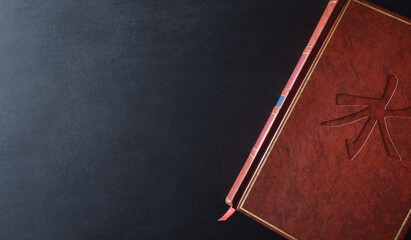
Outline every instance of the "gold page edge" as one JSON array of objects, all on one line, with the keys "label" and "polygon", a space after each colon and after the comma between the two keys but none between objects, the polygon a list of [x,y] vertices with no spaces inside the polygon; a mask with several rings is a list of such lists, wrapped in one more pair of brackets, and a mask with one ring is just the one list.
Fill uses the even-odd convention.
[{"label": "gold page edge", "polygon": [[401,234],[401,233],[405,226],[411,214],[411,207],[407,215],[400,228],[394,240],[397,240]]},{"label": "gold page edge", "polygon": [[409,22],[405,20],[388,13],[381,10],[358,0],[353,0],[353,1],[362,5],[378,12],[390,17],[407,24],[410,25],[411,25],[411,22]]}]

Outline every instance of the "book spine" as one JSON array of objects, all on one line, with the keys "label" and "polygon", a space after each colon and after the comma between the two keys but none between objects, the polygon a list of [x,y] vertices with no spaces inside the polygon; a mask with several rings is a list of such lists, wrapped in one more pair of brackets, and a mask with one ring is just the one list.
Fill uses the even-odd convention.
[{"label": "book spine", "polygon": [[307,60],[310,55],[312,50],[324,28],[324,27],[328,20],[336,5],[340,0],[331,0],[328,4],[307,45],[304,50],[286,85],[279,98],[272,112],[249,155],[245,163],[233,185],[230,190],[225,200],[226,204],[227,204],[232,208],[236,209],[237,199],[242,196],[242,192],[239,191],[241,186],[245,180],[246,176],[254,162],[258,160],[257,155],[260,151],[264,151],[264,149],[261,149],[263,143],[266,138],[269,131],[272,127],[275,120],[282,106],[284,101],[287,97],[302,69]]}]

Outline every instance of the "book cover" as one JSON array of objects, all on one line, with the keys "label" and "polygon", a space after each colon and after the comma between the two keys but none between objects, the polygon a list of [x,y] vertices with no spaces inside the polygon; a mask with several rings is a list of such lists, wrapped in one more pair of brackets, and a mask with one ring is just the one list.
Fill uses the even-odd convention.
[{"label": "book cover", "polygon": [[410,139],[411,111],[411,25],[410,20],[365,1],[357,0],[330,1],[264,129],[226,199],[230,209],[222,220],[230,216],[236,209],[289,239],[403,239],[410,227],[411,203],[411,143]]}]

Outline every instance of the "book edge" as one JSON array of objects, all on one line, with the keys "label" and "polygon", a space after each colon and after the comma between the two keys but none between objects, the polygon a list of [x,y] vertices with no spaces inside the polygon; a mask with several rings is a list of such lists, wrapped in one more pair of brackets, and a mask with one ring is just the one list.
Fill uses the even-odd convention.
[{"label": "book edge", "polygon": [[340,9],[337,9],[336,15],[337,15],[329,30],[326,37],[324,38],[323,42],[316,42],[321,45],[315,55],[315,59],[311,64],[309,68],[304,74],[302,82],[298,85],[295,86],[299,88],[297,93],[293,97],[289,107],[286,114],[282,120],[278,130],[277,129],[264,155],[264,159],[258,168],[258,169],[247,187],[247,191],[245,193],[242,197],[238,209],[239,211],[256,220],[265,226],[290,240],[294,240],[298,239],[289,234],[263,219],[262,219],[244,208],[242,208],[250,191],[261,169],[262,169],[266,159],[279,136],[284,125],[304,88],[314,69],[326,47],[333,34],[344,14],[349,5],[352,0],[345,1],[341,1]]},{"label": "book edge", "polygon": [[314,31],[297,64],[293,71],[272,112],[250,153],[245,163],[225,199],[226,204],[233,208],[237,209],[239,201],[242,197],[244,191],[241,191],[241,186],[249,183],[245,183],[252,179],[246,179],[246,176],[250,174],[251,165],[255,165],[256,161],[262,160],[262,154],[266,149],[262,146],[264,141],[267,140],[268,132],[273,129],[273,125],[283,106],[284,101],[285,101],[294,85],[295,81],[301,72],[301,71],[306,64],[309,57],[313,54],[312,51],[317,43],[318,38],[323,31],[325,26],[334,10],[338,2],[342,0],[330,0],[327,5]]}]

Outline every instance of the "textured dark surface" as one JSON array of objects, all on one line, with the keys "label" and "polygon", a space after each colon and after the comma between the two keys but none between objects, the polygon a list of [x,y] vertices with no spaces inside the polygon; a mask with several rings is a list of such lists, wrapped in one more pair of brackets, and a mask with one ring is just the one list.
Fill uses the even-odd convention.
[{"label": "textured dark surface", "polygon": [[[10,0],[0,2],[0,239],[278,239],[282,238],[242,214],[236,214],[227,222],[219,224],[216,220],[226,209],[224,198],[250,151],[326,5],[326,0],[306,1],[289,0],[273,1],[165,1],[34,1]],[[373,2],[410,18],[410,7],[407,1],[381,1]]]}]

